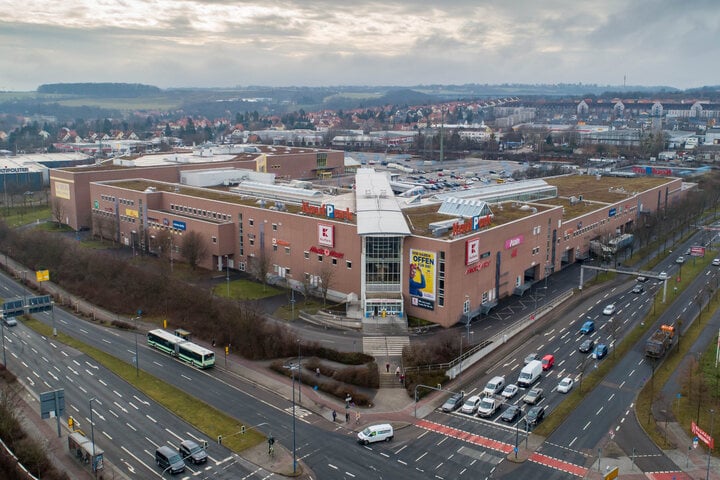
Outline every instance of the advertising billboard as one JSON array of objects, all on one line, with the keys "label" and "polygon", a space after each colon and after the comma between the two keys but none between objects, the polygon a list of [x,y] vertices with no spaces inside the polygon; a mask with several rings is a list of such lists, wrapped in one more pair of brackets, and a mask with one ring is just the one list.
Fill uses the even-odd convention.
[{"label": "advertising billboard", "polygon": [[[410,251],[409,278],[409,292],[411,296],[421,298],[427,300],[434,301],[436,296],[435,289],[435,276],[436,252],[412,249]],[[418,306],[426,305],[426,302],[422,302],[423,305],[418,304]]]}]

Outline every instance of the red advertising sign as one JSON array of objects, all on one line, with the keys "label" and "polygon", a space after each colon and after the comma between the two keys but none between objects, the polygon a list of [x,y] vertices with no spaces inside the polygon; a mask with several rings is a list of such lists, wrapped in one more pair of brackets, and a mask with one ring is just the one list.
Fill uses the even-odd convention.
[{"label": "red advertising sign", "polygon": [[708,434],[704,431],[698,427],[693,420],[691,424],[691,429],[692,433],[698,437],[702,441],[712,450],[714,447],[714,439]]},{"label": "red advertising sign", "polygon": [[705,253],[705,247],[699,246],[692,246],[690,250],[691,250],[691,256],[695,256],[704,257]]}]

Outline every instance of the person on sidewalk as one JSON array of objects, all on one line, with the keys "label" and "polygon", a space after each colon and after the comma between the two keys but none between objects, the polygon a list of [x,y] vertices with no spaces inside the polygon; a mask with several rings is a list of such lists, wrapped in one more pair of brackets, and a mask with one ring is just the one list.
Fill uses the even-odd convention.
[{"label": "person on sidewalk", "polygon": [[335,410],[332,411],[332,416],[333,422],[337,422],[336,421],[337,414]]},{"label": "person on sidewalk", "polygon": [[355,415],[355,423],[358,424],[359,424],[360,420],[360,413],[358,410]]},{"label": "person on sidewalk", "polygon": [[397,377],[399,377],[401,370],[399,366],[398,365],[395,371],[396,378]]},{"label": "person on sidewalk", "polygon": [[350,414],[349,411],[346,411],[345,417],[346,421],[346,423],[349,423]]},{"label": "person on sidewalk", "polygon": [[318,366],[316,369],[316,377],[319,378],[320,376],[320,369]]}]

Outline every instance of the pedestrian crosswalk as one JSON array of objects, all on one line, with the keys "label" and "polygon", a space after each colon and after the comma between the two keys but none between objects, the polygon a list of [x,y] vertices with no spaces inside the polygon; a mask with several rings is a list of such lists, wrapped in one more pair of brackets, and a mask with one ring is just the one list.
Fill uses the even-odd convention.
[{"label": "pedestrian crosswalk", "polygon": [[363,337],[363,353],[374,356],[400,356],[404,347],[410,344],[409,336],[378,336],[374,337],[368,336]]}]

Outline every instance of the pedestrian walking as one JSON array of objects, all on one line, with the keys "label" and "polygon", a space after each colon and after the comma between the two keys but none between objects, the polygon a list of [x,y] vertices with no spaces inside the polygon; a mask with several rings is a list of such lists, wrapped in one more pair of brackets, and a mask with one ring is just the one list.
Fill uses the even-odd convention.
[{"label": "pedestrian walking", "polygon": [[355,423],[358,424],[359,424],[360,420],[360,412],[358,412],[360,411],[356,412],[355,417]]},{"label": "pedestrian walking", "polygon": [[390,369],[390,364],[388,363],[386,363],[386,373],[389,373]]},{"label": "pedestrian walking", "polygon": [[401,370],[399,366],[398,366],[395,371],[396,378],[397,376],[398,378],[401,372]]},{"label": "pedestrian walking", "polygon": [[216,341],[214,337],[212,340],[212,347],[215,347],[216,345]]},{"label": "pedestrian walking", "polygon": [[399,378],[400,380],[400,382],[401,384],[405,382],[404,381],[405,375],[403,374],[401,374]]},{"label": "pedestrian walking", "polygon": [[333,422],[337,422],[336,421],[337,414],[335,410],[333,410],[332,413]]},{"label": "pedestrian walking", "polygon": [[316,369],[316,377],[318,377],[319,379],[320,375],[320,369],[318,366]]},{"label": "pedestrian walking", "polygon": [[349,411],[346,411],[345,417],[346,421],[346,423],[349,423],[350,414]]}]

